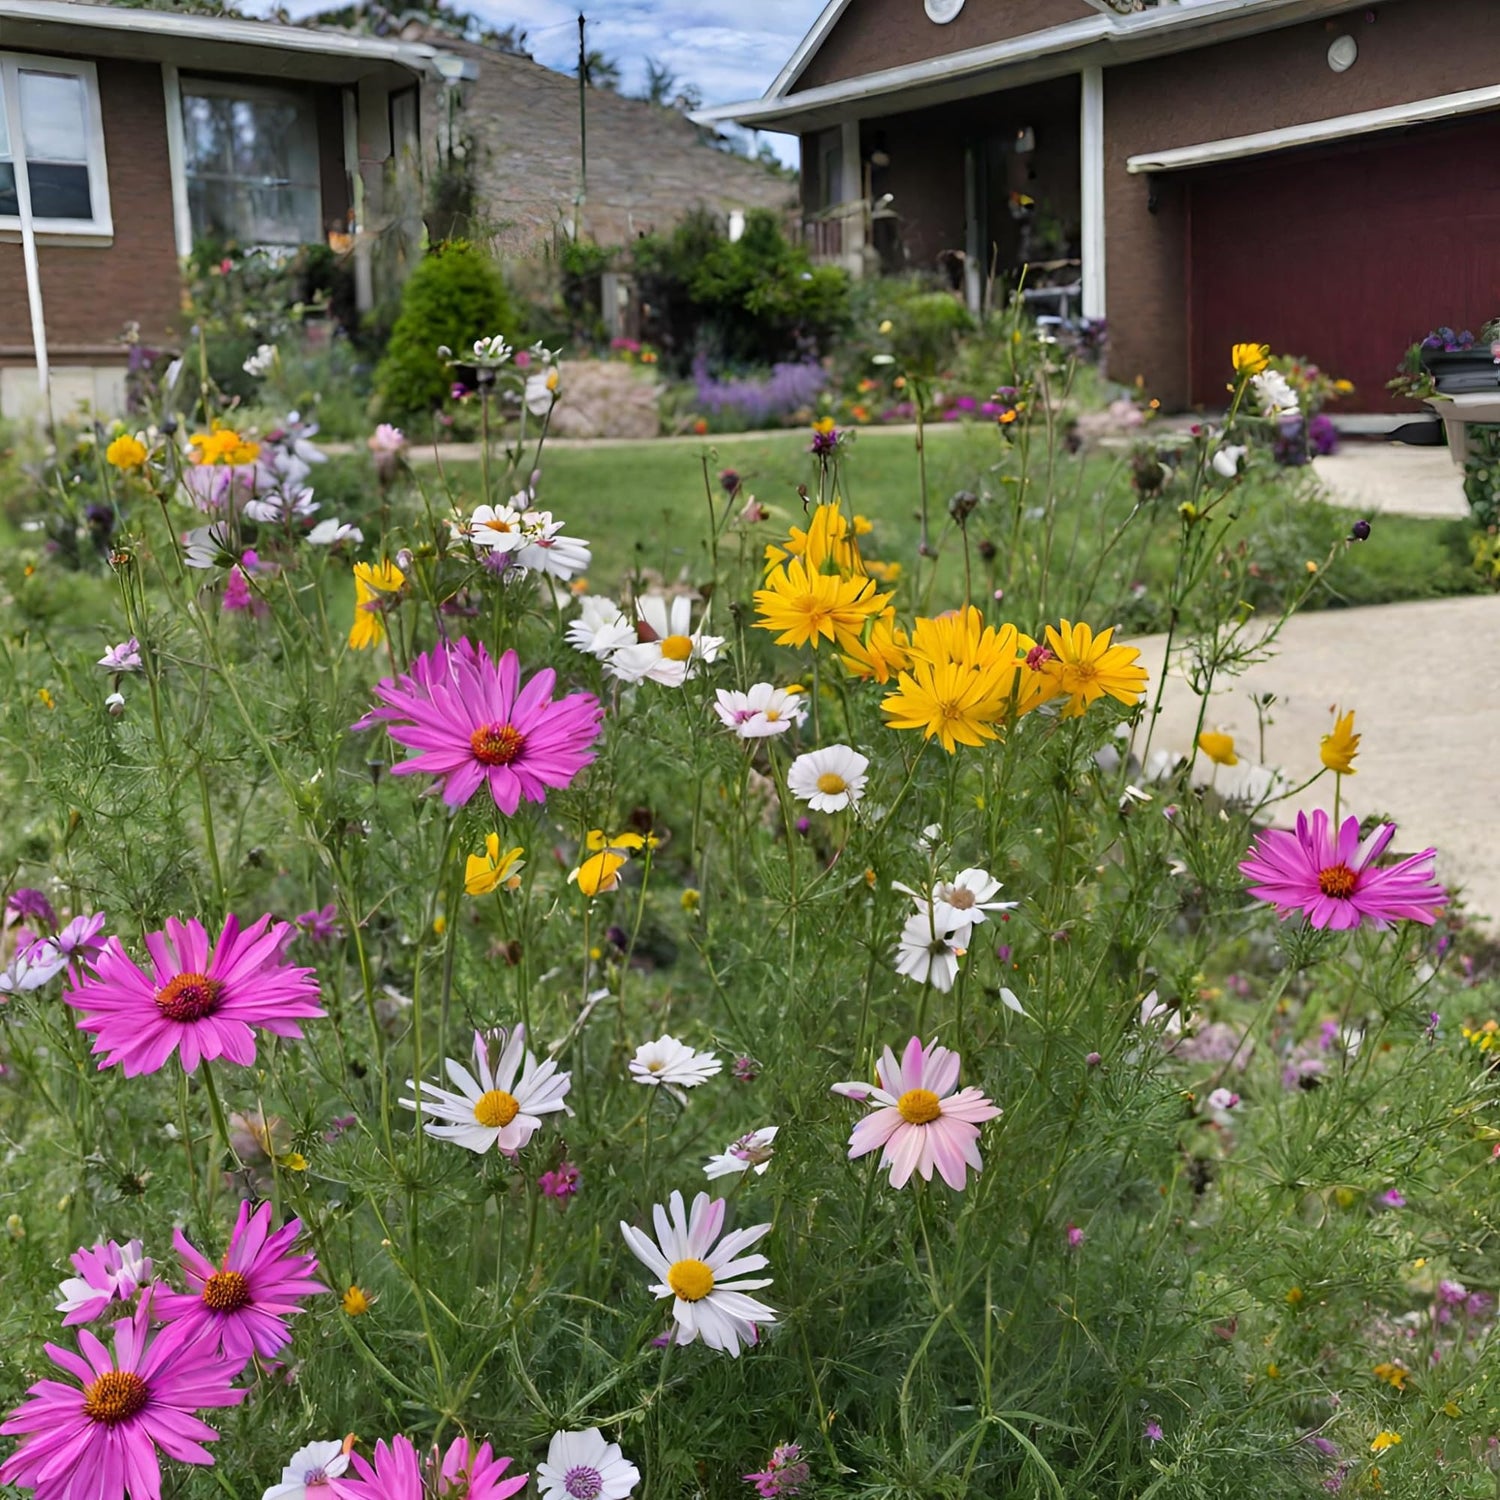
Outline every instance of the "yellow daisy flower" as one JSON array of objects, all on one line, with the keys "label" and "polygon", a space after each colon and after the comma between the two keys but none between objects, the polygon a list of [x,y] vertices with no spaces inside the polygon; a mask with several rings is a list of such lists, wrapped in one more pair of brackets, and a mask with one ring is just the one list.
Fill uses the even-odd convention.
[{"label": "yellow daisy flower", "polygon": [[756,627],[777,632],[776,644],[789,646],[818,645],[823,638],[851,653],[861,641],[866,621],[884,611],[892,595],[877,593],[871,580],[859,576],[848,577],[812,572],[797,558],[772,571],[764,588],[754,593],[758,613]]},{"label": "yellow daisy flower", "polygon": [[519,872],[524,866],[524,849],[520,846],[501,852],[499,834],[491,833],[485,837],[485,855],[469,855],[466,860],[465,879],[465,891],[472,896],[481,896],[493,893],[501,884],[513,890],[519,882]]},{"label": "yellow daisy flower", "polygon": [[1063,620],[1058,628],[1047,626],[1046,637],[1053,658],[1039,668],[1050,680],[1056,691],[1070,700],[1062,711],[1065,718],[1079,715],[1106,694],[1129,706],[1141,700],[1148,679],[1145,669],[1138,665],[1140,652],[1134,648],[1112,645],[1113,626],[1095,635],[1089,625]]},{"label": "yellow daisy flower", "polygon": [[937,736],[948,753],[954,754],[958,743],[975,746],[999,736],[991,726],[1004,710],[1004,691],[995,674],[952,662],[937,665],[920,659],[898,677],[898,690],[884,698],[881,706],[893,729],[921,730],[927,740]]},{"label": "yellow daisy flower", "polygon": [[146,446],[137,437],[127,434],[122,434],[114,439],[105,450],[105,458],[107,463],[119,470],[126,471],[137,469],[145,465],[148,454]]},{"label": "yellow daisy flower", "polygon": [[1231,735],[1214,731],[1204,731],[1199,736],[1197,742],[1198,747],[1208,759],[1216,765],[1231,767],[1239,764],[1239,758],[1236,752],[1234,739]]},{"label": "yellow daisy flower", "polygon": [[1354,732],[1354,710],[1340,716],[1336,714],[1334,728],[1331,733],[1322,737],[1320,744],[1320,756],[1324,766],[1340,775],[1356,774],[1352,763],[1358,752],[1361,736]]},{"label": "yellow daisy flower", "polygon": [[887,616],[874,621],[862,643],[858,641],[845,648],[841,661],[853,676],[883,684],[890,680],[892,675],[908,667],[911,659],[907,649],[908,643],[906,633],[894,624],[889,612]]},{"label": "yellow daisy flower", "polygon": [[1236,343],[1232,349],[1232,359],[1233,367],[1237,375],[1246,378],[1259,374],[1268,367],[1270,360],[1270,349],[1268,345],[1248,343]]}]

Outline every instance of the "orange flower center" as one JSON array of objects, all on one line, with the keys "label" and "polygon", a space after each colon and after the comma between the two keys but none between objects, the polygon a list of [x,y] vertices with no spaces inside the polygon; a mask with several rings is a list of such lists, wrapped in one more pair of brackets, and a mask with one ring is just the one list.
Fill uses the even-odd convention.
[{"label": "orange flower center", "polygon": [[665,637],[660,643],[663,656],[674,661],[686,661],[690,659],[693,649],[693,642],[688,635],[675,634]]},{"label": "orange flower center", "polygon": [[1326,896],[1338,899],[1348,899],[1354,894],[1358,881],[1358,875],[1346,865],[1341,863],[1320,871],[1318,881],[1321,892]]},{"label": "orange flower center", "polygon": [[519,1102],[513,1095],[502,1090],[490,1090],[482,1095],[472,1108],[477,1123],[486,1128],[504,1128],[513,1120],[520,1110]]},{"label": "orange flower center", "polygon": [[689,1258],[675,1262],[669,1269],[666,1280],[673,1292],[684,1301],[695,1302],[708,1296],[715,1284],[713,1270],[700,1259]]},{"label": "orange flower center", "polygon": [[510,724],[491,723],[474,730],[471,736],[471,745],[475,758],[482,764],[489,766],[509,765],[519,757],[525,745],[525,737]]},{"label": "orange flower center", "polygon": [[84,1388],[84,1414],[92,1420],[112,1426],[128,1420],[139,1414],[148,1403],[149,1395],[147,1383],[140,1375],[130,1371],[108,1371]]},{"label": "orange flower center", "polygon": [[222,1270],[210,1276],[203,1286],[202,1301],[211,1311],[223,1313],[236,1312],[248,1305],[251,1300],[251,1291],[247,1278],[238,1271]]},{"label": "orange flower center", "polygon": [[903,1093],[897,1103],[898,1112],[906,1122],[915,1125],[925,1125],[937,1119],[941,1113],[940,1099],[936,1093],[924,1088],[914,1088]]},{"label": "orange flower center", "polygon": [[199,973],[179,973],[158,991],[155,998],[160,1013],[168,1019],[180,1023],[196,1022],[209,1016],[217,1009],[222,993],[222,982]]}]

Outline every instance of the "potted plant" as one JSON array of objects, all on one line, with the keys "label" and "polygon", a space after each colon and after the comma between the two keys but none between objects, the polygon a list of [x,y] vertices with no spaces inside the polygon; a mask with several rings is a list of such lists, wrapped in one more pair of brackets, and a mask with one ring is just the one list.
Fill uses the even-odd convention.
[{"label": "potted plant", "polygon": [[1432,377],[1437,393],[1451,395],[1500,389],[1500,365],[1496,361],[1492,346],[1494,333],[1500,330],[1500,319],[1485,325],[1478,339],[1468,329],[1458,333],[1445,327],[1433,331],[1419,345],[1421,365]]}]

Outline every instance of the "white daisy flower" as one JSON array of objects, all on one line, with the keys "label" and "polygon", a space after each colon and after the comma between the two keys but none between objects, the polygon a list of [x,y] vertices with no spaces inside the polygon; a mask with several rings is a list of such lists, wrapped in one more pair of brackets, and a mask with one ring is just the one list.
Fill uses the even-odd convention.
[{"label": "white daisy flower", "polygon": [[187,566],[206,570],[229,565],[239,560],[229,551],[230,540],[228,527],[222,522],[189,530],[183,535],[184,561]]},{"label": "white daisy flower", "polygon": [[929,983],[940,992],[945,993],[951,990],[957,976],[959,959],[967,949],[972,929],[966,921],[955,928],[945,929],[938,927],[934,910],[925,905],[906,919],[895,953],[895,968],[898,973],[918,983]]},{"label": "white daisy flower", "polygon": [[641,1044],[629,1065],[629,1071],[636,1082],[649,1086],[666,1085],[673,1088],[690,1088],[698,1086],[722,1070],[722,1061],[712,1052],[699,1053],[668,1034],[654,1041]]},{"label": "white daisy flower", "polygon": [[1300,410],[1299,400],[1285,375],[1275,369],[1268,369],[1252,377],[1251,384],[1262,415],[1267,417],[1298,414]]},{"label": "white daisy flower", "polygon": [[1139,1024],[1142,1028],[1159,1027],[1164,1037],[1182,1034],[1183,1020],[1180,1012],[1169,1007],[1159,999],[1158,992],[1154,989],[1142,999],[1139,1014]]},{"label": "white daisy flower", "polygon": [[[474,1075],[456,1060],[446,1059],[446,1073],[460,1092],[454,1093],[424,1081],[421,1085],[423,1113],[445,1123],[424,1122],[424,1131],[434,1138],[450,1140],[480,1155],[492,1148],[512,1157],[526,1146],[541,1124],[540,1115],[560,1111],[572,1113],[565,1101],[572,1079],[550,1059],[539,1064],[525,1046],[525,1026],[518,1025],[507,1041],[504,1029],[490,1034],[502,1050],[497,1064],[490,1066],[490,1037],[476,1030],[474,1045]],[[417,1102],[403,1097],[401,1106],[415,1110]],[[407,1088],[417,1086],[410,1079]]]},{"label": "white daisy flower", "polygon": [[712,1179],[753,1170],[758,1175],[765,1175],[773,1153],[773,1143],[779,1127],[771,1126],[751,1131],[730,1144],[723,1152],[710,1158],[704,1168],[705,1176]]},{"label": "white daisy flower", "polygon": [[449,524],[455,540],[468,540],[475,547],[487,551],[505,553],[516,553],[527,544],[526,529],[522,513],[510,505],[494,506],[483,504],[476,508],[467,521],[454,521]]},{"label": "white daisy flower", "polygon": [[695,1197],[689,1218],[681,1192],[671,1193],[670,1214],[659,1204],[653,1209],[656,1240],[622,1221],[620,1227],[629,1249],[660,1279],[650,1287],[658,1298],[672,1297],[675,1342],[686,1345],[700,1338],[708,1346],[738,1357],[741,1347],[757,1342],[758,1326],[776,1322],[775,1310],[744,1294],[771,1285],[771,1278],[745,1279],[746,1274],[766,1267],[766,1256],[741,1254],[771,1231],[769,1222],[721,1236],[726,1203],[701,1192]]},{"label": "white daisy flower", "polygon": [[638,1468],[623,1457],[620,1445],[605,1441],[599,1429],[595,1427],[581,1431],[555,1432],[550,1442],[546,1461],[537,1466],[537,1481],[543,1500],[624,1500],[641,1480]]},{"label": "white daisy flower", "polygon": [[715,711],[725,726],[733,730],[741,739],[751,739],[783,734],[791,728],[804,722],[808,711],[803,696],[762,681],[746,691],[718,689]]},{"label": "white daisy flower", "polygon": [[[951,931],[966,925],[977,925],[986,921],[988,912],[1015,909],[1018,903],[992,900],[1002,885],[985,870],[971,867],[960,871],[954,880],[936,883],[931,894],[932,924],[938,932]],[[893,888],[913,897],[919,909],[926,911],[929,904],[929,898],[900,883],[893,883]]]},{"label": "white daisy flower", "polygon": [[329,1482],[344,1474],[349,1465],[348,1444],[336,1441],[322,1441],[308,1444],[296,1451],[282,1472],[281,1482],[265,1490],[262,1500],[319,1500],[333,1492]]},{"label": "white daisy flower", "polygon": [[525,543],[516,554],[516,562],[528,571],[544,573],[564,582],[584,572],[592,561],[591,543],[582,539],[560,535],[564,523],[553,519],[550,511],[526,511],[523,517],[525,528]]},{"label": "white daisy flower", "polygon": [[333,546],[346,541],[361,543],[364,539],[363,532],[359,527],[351,523],[343,523],[336,518],[328,518],[316,524],[308,533],[306,539],[309,544],[317,546]]},{"label": "white daisy flower", "polygon": [[244,507],[244,514],[255,522],[271,525],[282,525],[308,520],[321,506],[313,497],[314,492],[310,487],[297,490],[288,489],[273,491],[248,501]]},{"label": "white daisy flower", "polygon": [[699,663],[713,663],[724,643],[723,638],[703,634],[703,620],[695,633],[692,629],[692,601],[688,595],[678,595],[669,600],[662,594],[646,594],[635,601],[639,640],[635,645],[624,648],[609,661],[610,673],[630,682],[649,680],[676,688],[696,674]]},{"label": "white daisy flower", "polygon": [[547,415],[560,392],[560,372],[554,365],[546,369],[528,374],[525,381],[524,398],[528,410],[533,416],[540,417]]},{"label": "white daisy flower", "polygon": [[787,787],[797,799],[807,803],[813,810],[831,813],[858,806],[865,787],[869,759],[846,745],[839,744],[800,755],[794,760],[787,773]]},{"label": "white daisy flower", "polygon": [[613,600],[600,596],[585,595],[579,600],[580,617],[568,623],[565,640],[576,650],[603,659],[622,647],[636,644],[638,637],[634,626]]}]

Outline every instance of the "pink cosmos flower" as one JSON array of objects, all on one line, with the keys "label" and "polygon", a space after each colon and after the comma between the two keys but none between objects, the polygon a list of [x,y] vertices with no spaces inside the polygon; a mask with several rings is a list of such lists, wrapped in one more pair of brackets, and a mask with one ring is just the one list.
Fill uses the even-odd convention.
[{"label": "pink cosmos flower", "polygon": [[415,659],[408,674],[379,682],[374,690],[383,703],[353,726],[360,730],[385,721],[392,739],[419,752],[393,768],[393,775],[424,773],[443,779],[443,799],[449,806],[465,805],[486,781],[497,808],[510,817],[522,801],[544,802],[548,788],[566,788],[595,757],[592,748],[600,733],[602,708],[592,693],[576,693],[554,701],[555,672],[541,669],[522,687],[517,653],[507,650],[496,665],[483,646],[464,640],[442,644]]},{"label": "pink cosmos flower", "polygon": [[45,1378],[30,1387],[27,1399],[0,1426],[0,1433],[25,1435],[21,1444],[0,1467],[0,1483],[36,1489],[42,1500],[118,1500],[158,1500],[162,1488],[158,1451],[179,1462],[206,1465],[214,1461],[203,1445],[220,1435],[195,1415],[196,1410],[238,1405],[247,1393],[230,1385],[243,1365],[221,1357],[210,1343],[194,1338],[185,1324],[171,1325],[151,1334],[151,1298],[143,1298],[132,1316],[114,1324],[113,1352],[85,1328],[78,1333],[79,1353],[48,1343],[47,1356],[78,1384]]},{"label": "pink cosmos flower", "polygon": [[143,1283],[149,1283],[153,1270],[151,1258],[144,1256],[141,1239],[133,1239],[123,1247],[113,1241],[79,1249],[69,1258],[78,1275],[63,1281],[59,1287],[60,1300],[56,1309],[64,1313],[63,1326],[72,1326],[93,1321],[108,1311],[114,1301],[128,1302]]},{"label": "pink cosmos flower", "polygon": [[128,1077],[158,1071],[177,1050],[185,1072],[195,1072],[200,1060],[224,1058],[246,1067],[255,1059],[254,1026],[291,1039],[303,1036],[297,1021],[323,1016],[313,970],[285,964],[282,950],[293,934],[289,925],[265,915],[243,932],[232,914],[211,951],[206,930],[197,920],[168,919],[165,930],[148,933],[143,941],[153,964],[149,976],[127,954],[118,937],[110,936],[99,956],[91,960],[92,974],[80,979],[75,974],[64,1001],[83,1013],[77,1028],[97,1034],[91,1051],[102,1056],[101,1068],[120,1064]]},{"label": "pink cosmos flower", "polygon": [[1381,824],[1361,843],[1357,818],[1347,818],[1334,836],[1327,813],[1319,809],[1310,818],[1299,812],[1295,833],[1279,830],[1262,831],[1240,870],[1252,882],[1249,893],[1274,905],[1283,919],[1301,909],[1313,928],[1340,930],[1355,928],[1364,922],[1382,930],[1400,918],[1433,925],[1436,909],[1447,903],[1447,891],[1434,880],[1434,848],[1382,868],[1374,864],[1395,834],[1394,825]]},{"label": "pink cosmos flower", "polygon": [[245,1363],[254,1352],[269,1358],[291,1341],[286,1318],[300,1310],[299,1299],[329,1290],[311,1277],[319,1264],[314,1256],[292,1254],[291,1249],[303,1226],[295,1217],[273,1233],[271,1204],[263,1203],[252,1216],[249,1203],[243,1201],[221,1265],[217,1267],[196,1249],[178,1228],[173,1237],[189,1289],[185,1294],[163,1289],[155,1297],[156,1315],[166,1323],[182,1322],[232,1359]]},{"label": "pink cosmos flower", "polygon": [[926,1050],[914,1035],[899,1063],[888,1046],[876,1067],[877,1085],[855,1081],[833,1085],[833,1092],[874,1106],[873,1112],[856,1125],[850,1138],[850,1160],[882,1147],[881,1168],[889,1167],[892,1187],[903,1188],[915,1171],[930,1182],[935,1167],[949,1187],[962,1191],[966,1184],[968,1166],[979,1172],[983,1167],[977,1144],[980,1125],[998,1116],[1002,1111],[975,1087],[953,1092],[959,1076],[960,1056],[936,1043]]},{"label": "pink cosmos flower", "polygon": [[[429,1493],[442,1495],[445,1500],[504,1500],[524,1488],[530,1476],[526,1473],[503,1477],[512,1461],[509,1457],[496,1458],[488,1441],[475,1447],[466,1437],[457,1437],[439,1461],[435,1448],[425,1462],[407,1437],[398,1435],[389,1442],[377,1442],[373,1465],[357,1453],[351,1456],[357,1479],[340,1479],[335,1487],[343,1500],[424,1500]],[[432,1486],[430,1492],[423,1486],[423,1467],[431,1471]]]}]

